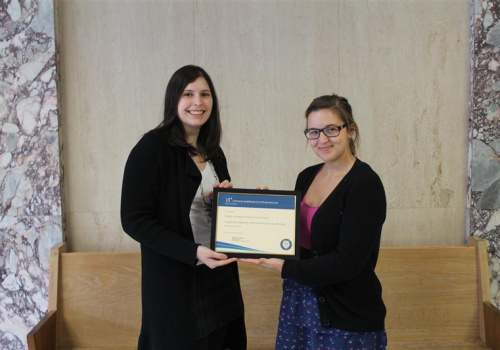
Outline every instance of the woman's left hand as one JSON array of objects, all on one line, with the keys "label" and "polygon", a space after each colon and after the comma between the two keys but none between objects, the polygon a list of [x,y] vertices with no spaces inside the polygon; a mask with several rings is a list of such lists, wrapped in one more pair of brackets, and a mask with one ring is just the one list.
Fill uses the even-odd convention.
[{"label": "woman's left hand", "polygon": [[[212,187],[215,188],[233,188],[233,184],[227,180],[225,180],[219,183],[218,182],[213,184]],[[214,197],[213,196],[213,191],[211,191],[206,195],[210,198]]]},{"label": "woman's left hand", "polygon": [[211,186],[215,188],[217,187],[222,188],[233,188],[233,184],[227,180],[225,180],[220,183],[215,183]]},{"label": "woman's left hand", "polygon": [[284,262],[285,261],[281,259],[271,258],[268,259],[264,258],[257,259],[247,258],[240,258],[237,260],[244,262],[246,262],[262,266],[268,269],[281,273]]}]

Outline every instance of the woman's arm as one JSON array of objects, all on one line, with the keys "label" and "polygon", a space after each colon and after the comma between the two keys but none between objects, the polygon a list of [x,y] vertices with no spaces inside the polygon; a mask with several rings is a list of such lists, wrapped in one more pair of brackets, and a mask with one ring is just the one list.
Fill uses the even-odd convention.
[{"label": "woman's arm", "polygon": [[198,245],[165,228],[157,218],[161,178],[158,145],[145,137],[137,144],[131,152],[126,163],[123,180],[121,203],[121,220],[124,231],[134,239],[148,248],[168,257],[190,265],[195,265]]}]

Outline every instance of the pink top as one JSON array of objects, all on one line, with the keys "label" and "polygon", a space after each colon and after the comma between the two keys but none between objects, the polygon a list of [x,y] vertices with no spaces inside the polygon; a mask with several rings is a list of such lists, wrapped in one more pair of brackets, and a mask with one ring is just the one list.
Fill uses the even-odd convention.
[{"label": "pink top", "polygon": [[[314,207],[307,204],[303,198],[301,202],[301,235],[300,246],[307,249],[311,249],[311,226],[312,220],[315,214],[319,207]],[[316,177],[323,168],[324,166],[323,164],[318,171],[315,176]]]},{"label": "pink top", "polygon": [[309,206],[304,199],[301,202],[301,233],[300,246],[307,249],[311,249],[311,223],[313,218],[315,214],[318,209],[318,207]]}]

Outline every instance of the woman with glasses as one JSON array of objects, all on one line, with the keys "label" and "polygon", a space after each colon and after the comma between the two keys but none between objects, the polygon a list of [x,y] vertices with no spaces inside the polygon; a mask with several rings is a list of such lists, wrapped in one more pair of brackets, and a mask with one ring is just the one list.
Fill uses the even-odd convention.
[{"label": "woman with glasses", "polygon": [[335,95],[328,95],[315,98],[305,112],[307,126],[304,133],[313,151],[323,162],[307,168],[298,175],[295,190],[300,190],[303,198],[301,205],[301,260],[257,259],[242,259],[279,272],[284,279],[282,303],[280,310],[276,349],[385,349],[387,343],[384,323],[386,310],[382,297],[382,287],[374,271],[378,258],[382,226],[386,216],[386,200],[383,185],[379,177],[368,164],[356,158],[356,142],[359,136],[359,129],[353,118],[352,109],[346,98]]},{"label": "woman with glasses", "polygon": [[218,350],[222,349],[241,350],[246,349],[246,333],[244,321],[243,304],[236,260],[210,250],[211,208],[211,193],[213,187],[232,187],[225,157],[220,147],[221,129],[217,96],[211,80],[207,73],[200,67],[189,65],[176,70],[166,88],[163,120],[159,126],[145,134],[132,150],[126,163],[122,189],[121,218],[124,231],[140,243],[142,264],[142,323],[138,346],[138,350]]}]

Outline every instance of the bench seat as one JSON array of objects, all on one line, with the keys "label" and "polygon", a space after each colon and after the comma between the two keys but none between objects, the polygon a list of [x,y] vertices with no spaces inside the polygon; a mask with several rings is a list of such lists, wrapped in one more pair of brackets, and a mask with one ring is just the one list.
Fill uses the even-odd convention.
[{"label": "bench seat", "polygon": [[[472,238],[468,246],[420,247],[381,248],[377,271],[383,287],[383,296],[388,311],[386,322],[389,350],[410,349],[489,349],[500,350],[500,312],[489,303],[489,275],[486,248],[486,242]],[[135,349],[140,326],[141,313],[140,298],[140,254],[119,252],[66,252],[66,246],[62,244],[52,249],[51,254],[49,286],[49,312],[28,335],[28,349],[118,350]],[[254,265],[239,262],[240,276],[245,306],[249,350],[274,350],[282,281],[277,274]]]}]

